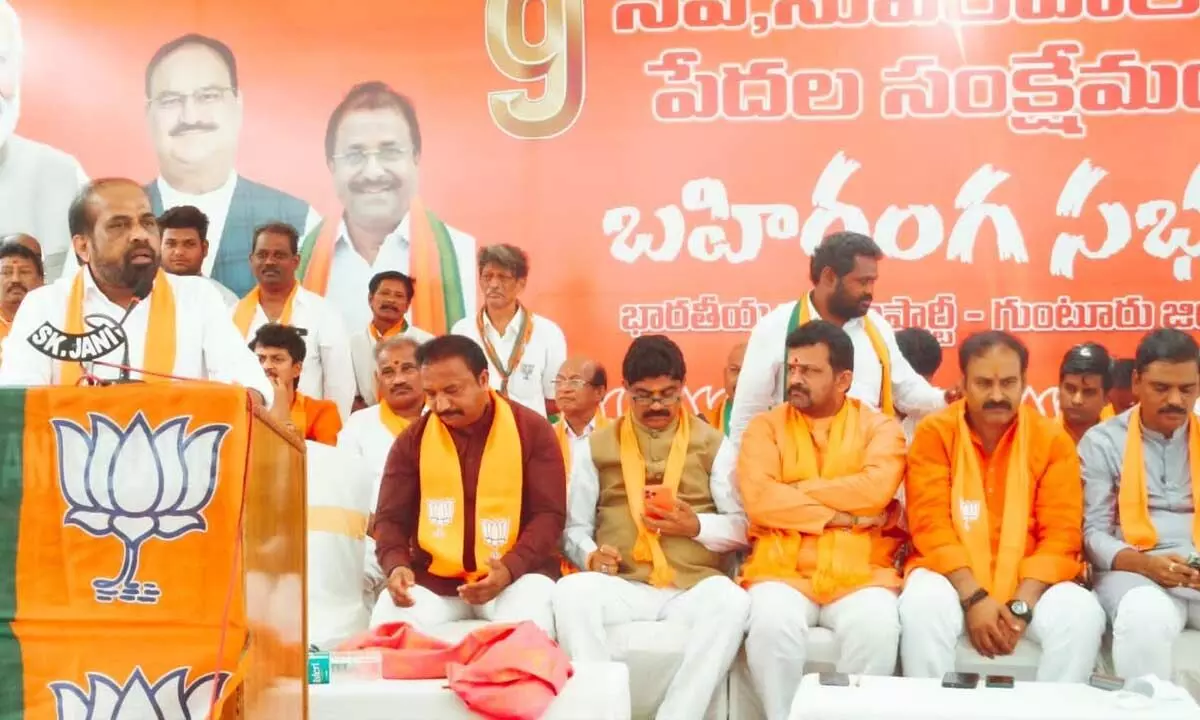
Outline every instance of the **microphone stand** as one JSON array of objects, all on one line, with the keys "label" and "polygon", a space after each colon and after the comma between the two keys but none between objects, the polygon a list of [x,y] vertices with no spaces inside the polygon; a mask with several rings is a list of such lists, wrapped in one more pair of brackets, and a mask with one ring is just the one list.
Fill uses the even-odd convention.
[{"label": "microphone stand", "polygon": [[[153,274],[149,279],[139,282],[133,289],[134,296],[117,324],[124,332],[124,324],[133,311],[151,292],[154,280]],[[104,385],[139,383],[144,381],[131,379],[130,374],[130,354],[128,334],[126,332],[126,342],[123,344],[121,366],[118,379],[100,382]],[[153,342],[152,338],[146,337],[146,343]]]}]

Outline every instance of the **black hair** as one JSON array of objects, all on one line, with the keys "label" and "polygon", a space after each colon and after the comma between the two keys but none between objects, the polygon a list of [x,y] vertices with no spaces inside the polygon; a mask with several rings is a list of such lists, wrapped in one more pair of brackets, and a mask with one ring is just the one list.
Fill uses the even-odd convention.
[{"label": "black hair", "polygon": [[263,224],[254,228],[252,235],[252,240],[251,255],[257,248],[257,242],[261,234],[268,233],[282,235],[287,237],[289,241],[289,246],[293,255],[299,254],[299,234],[295,227],[287,223],[275,221]]},{"label": "black hair", "polygon": [[1135,352],[1134,369],[1140,374],[1145,371],[1150,364],[1160,361],[1172,363],[1195,362],[1200,367],[1200,347],[1192,336],[1180,330],[1169,328],[1160,328],[1147,333],[1140,341]]},{"label": "black hair", "polygon": [[1068,375],[1101,375],[1103,387],[1106,392],[1112,387],[1111,369],[1112,360],[1106,348],[1098,343],[1085,343],[1073,347],[1065,354],[1059,368],[1059,383]]},{"label": "black hair", "polygon": [[989,330],[972,334],[963,342],[959,349],[959,363],[960,371],[965,375],[967,366],[970,359],[976,358],[996,347],[1006,347],[1018,355],[1020,363],[1020,370],[1023,376],[1028,369],[1029,355],[1028,349],[1019,339],[1007,332],[995,330]]},{"label": "black hair", "polygon": [[902,356],[919,375],[926,377],[932,376],[941,366],[943,359],[943,352],[939,342],[932,332],[923,328],[911,327],[896,331],[895,336],[896,342]]},{"label": "black hair", "polygon": [[622,363],[622,372],[625,383],[630,384],[652,378],[667,377],[683,383],[686,378],[686,363],[682,352],[678,345],[665,335],[643,335],[634,339],[627,350]]},{"label": "black hair", "polygon": [[126,183],[141,187],[134,181],[128,178],[108,177],[92,180],[81,187],[74,197],[68,209],[68,221],[69,231],[72,236],[80,235],[90,237],[93,231],[95,219],[90,210],[90,206],[97,192],[110,185]]},{"label": "black hair", "polygon": [[866,257],[878,260],[885,255],[873,239],[861,233],[842,231],[826,236],[812,254],[810,262],[810,279],[814,285],[818,283],[823,270],[827,268],[831,268],[839,279],[853,272],[858,257]]},{"label": "black hair", "polygon": [[1134,360],[1127,358],[1113,360],[1110,371],[1110,388],[1117,389],[1128,390],[1132,388],[1132,375],[1134,368]]},{"label": "black hair", "polygon": [[268,323],[259,327],[249,343],[250,350],[254,350],[260,346],[268,348],[277,348],[285,350],[294,362],[303,363],[307,353],[306,345],[302,336],[294,327],[277,323]]},{"label": "black hair", "polygon": [[797,327],[786,336],[785,345],[788,349],[811,347],[817,345],[824,345],[828,352],[830,364],[834,372],[854,371],[854,348],[852,340],[841,327],[824,320],[814,320]]},{"label": "black hair", "polygon": [[437,337],[420,345],[416,352],[416,358],[418,365],[423,366],[455,358],[461,359],[476,378],[488,369],[488,362],[483,350],[473,339],[464,336],[451,334]]},{"label": "black hair", "polygon": [[369,297],[374,296],[383,282],[390,280],[399,281],[404,285],[407,297],[411,300],[414,294],[414,280],[407,275],[398,271],[390,270],[386,270],[375,274],[370,280],[368,286],[368,293]]},{"label": "black hair", "polygon": [[236,60],[230,48],[224,43],[216,39],[195,33],[190,33],[179,37],[161,46],[155,53],[147,65],[145,72],[145,93],[147,100],[151,98],[151,82],[153,73],[157,68],[167,57],[183,47],[189,45],[197,45],[207,48],[215,53],[227,67],[230,77],[230,85],[235,94],[238,90],[238,80]]},{"label": "black hair", "polygon": [[344,116],[351,111],[364,110],[394,109],[403,115],[410,129],[412,148],[414,157],[420,157],[422,146],[420,129],[414,105],[410,98],[397,92],[384,82],[378,81],[369,81],[355,85],[335,108],[331,114],[327,123],[325,141],[326,161],[332,161],[335,151],[337,136]]},{"label": "black hair", "polygon": [[209,218],[199,208],[189,205],[181,205],[166,210],[158,219],[160,230],[167,229],[194,229],[202,242],[207,242],[207,233],[209,226]]},{"label": "black hair", "polygon": [[34,264],[36,270],[39,278],[44,278],[44,267],[42,259],[39,255],[27,247],[14,241],[7,241],[0,244],[0,260],[10,257],[22,258]]},{"label": "black hair", "polygon": [[598,362],[592,362],[593,372],[589,384],[596,388],[603,389],[607,389],[608,385],[608,378],[606,368]]}]

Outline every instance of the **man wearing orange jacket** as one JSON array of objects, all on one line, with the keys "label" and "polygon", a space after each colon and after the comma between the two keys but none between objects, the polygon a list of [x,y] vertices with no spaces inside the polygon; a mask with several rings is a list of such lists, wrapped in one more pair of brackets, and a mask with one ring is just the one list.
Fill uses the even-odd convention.
[{"label": "man wearing orange jacket", "polygon": [[1107,619],[1093,593],[1072,582],[1080,570],[1082,503],[1080,467],[1072,439],[1055,419],[1045,417],[1022,403],[1029,350],[1011,334],[989,330],[969,337],[958,350],[966,398],[927,418],[918,426],[909,453],[906,486],[908,520],[914,551],[900,604],[902,665],[907,676],[939,678],[954,667],[956,643],[965,630],[974,649],[987,658],[1010,655],[1025,634],[1043,648],[1036,678],[1041,681],[1078,682],[1086,680],[1094,667]]}]

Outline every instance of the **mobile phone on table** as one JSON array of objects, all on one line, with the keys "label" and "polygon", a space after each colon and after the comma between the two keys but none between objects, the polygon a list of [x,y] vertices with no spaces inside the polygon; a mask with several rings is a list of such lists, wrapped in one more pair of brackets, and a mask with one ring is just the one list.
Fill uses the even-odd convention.
[{"label": "mobile phone on table", "polygon": [[963,689],[973,689],[977,687],[981,676],[977,673],[969,673],[951,672],[945,674],[942,683],[942,687],[946,688]]},{"label": "mobile phone on table", "polygon": [[846,687],[850,686],[849,677],[846,673],[836,672],[819,672],[819,683],[825,686]]},{"label": "mobile phone on table", "polygon": [[1092,673],[1087,684],[1095,688],[1107,691],[1118,691],[1123,689],[1125,684],[1124,679],[1120,677],[1098,673]]},{"label": "mobile phone on table", "polygon": [[670,512],[674,506],[674,494],[670,488],[662,485],[647,485],[644,489],[644,496],[645,504],[648,514],[653,515],[664,515]]},{"label": "mobile phone on table", "polygon": [[985,687],[989,688],[1008,689],[1013,689],[1015,680],[1013,676],[1005,675],[986,675]]}]

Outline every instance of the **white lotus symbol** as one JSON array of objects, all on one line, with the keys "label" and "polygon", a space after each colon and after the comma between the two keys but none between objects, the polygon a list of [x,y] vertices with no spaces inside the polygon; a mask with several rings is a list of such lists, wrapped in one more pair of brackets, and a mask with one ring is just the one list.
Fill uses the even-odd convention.
[{"label": "white lotus symbol", "polygon": [[52,419],[57,441],[57,454],[60,486],[68,507],[63,524],[76,526],[94,537],[116,536],[125,547],[121,570],[114,579],[96,578],[92,583],[97,601],[105,602],[156,603],[161,593],[155,582],[140,583],[135,580],[142,544],[153,537],[170,541],[192,531],[204,531],[208,526],[202,514],[215,493],[221,443],[231,426],[224,424],[208,424],[185,436],[190,416],[172,418],[152,431],[144,415],[139,411],[124,430],[103,414],[89,413],[90,431],[70,420]]},{"label": "white lotus symbol", "polygon": [[58,720],[202,720],[207,717],[214,691],[219,695],[231,674],[225,672],[204,674],[189,686],[185,684],[190,667],[182,667],[171,671],[151,685],[140,667],[136,667],[124,684],[120,685],[108,676],[96,673],[87,673],[87,691],[69,682],[52,682],[49,686],[55,696]]}]

